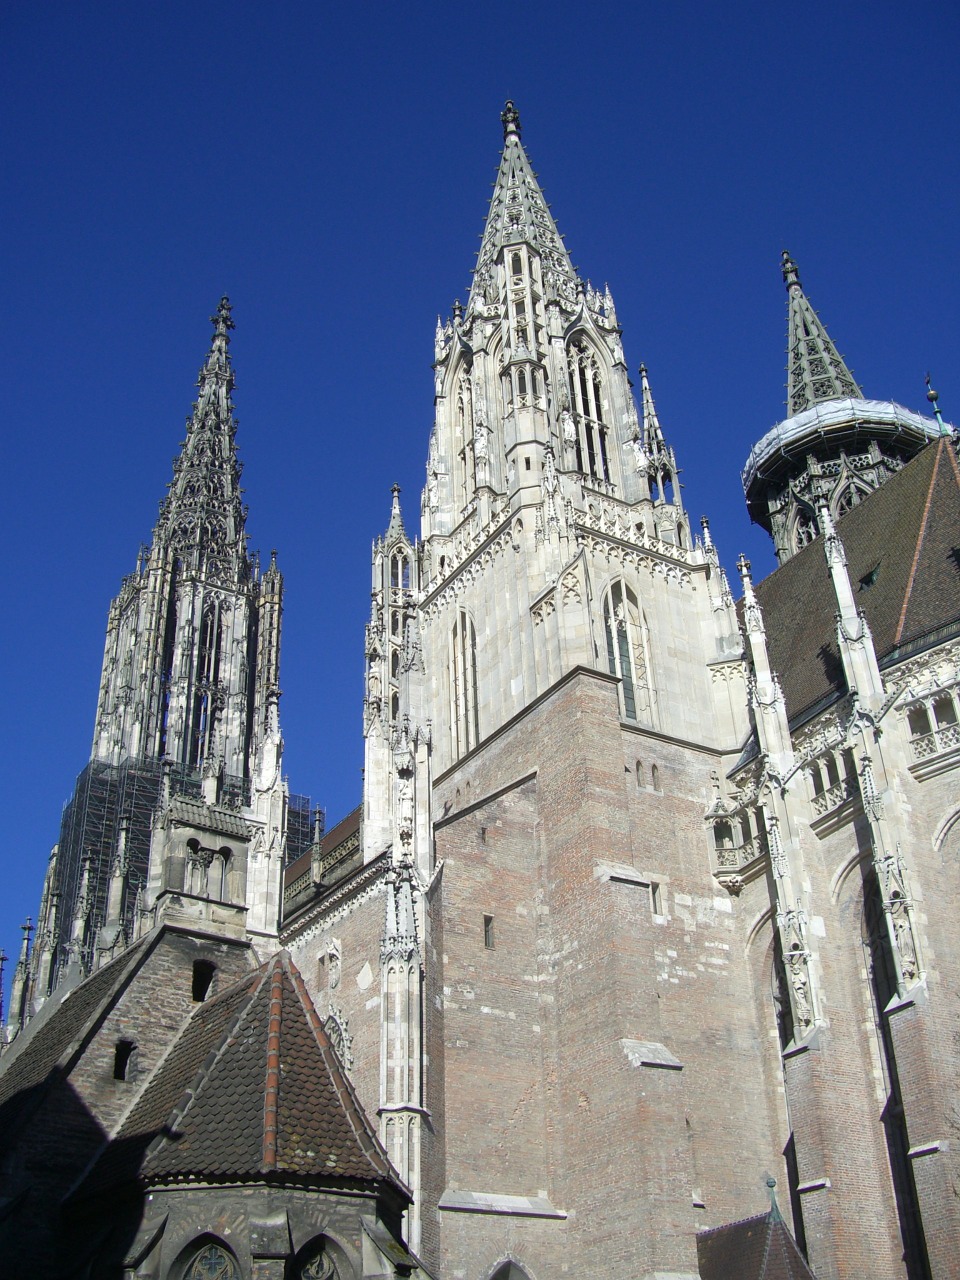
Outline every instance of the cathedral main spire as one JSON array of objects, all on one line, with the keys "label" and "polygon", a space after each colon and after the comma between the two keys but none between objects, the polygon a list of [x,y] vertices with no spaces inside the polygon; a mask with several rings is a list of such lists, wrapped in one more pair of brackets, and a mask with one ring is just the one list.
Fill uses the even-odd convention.
[{"label": "cathedral main spire", "polygon": [[169,493],[162,506],[155,539],[166,544],[188,571],[200,572],[209,580],[234,585],[247,569],[244,539],[244,513],[239,482],[241,471],[235,444],[236,425],[231,396],[235,382],[229,351],[230,333],[234,328],[229,299],[223,296],[211,321],[214,327],[213,339],[198,379],[199,394],[187,423],[187,434],[174,465],[174,476]]},{"label": "cathedral main spire", "polygon": [[781,257],[782,272],[788,295],[788,357],[787,408],[791,416],[822,401],[847,397],[861,398],[862,392],[803,291],[797,266],[785,249]]},{"label": "cathedral main spire", "polygon": [[472,302],[482,301],[492,285],[494,264],[504,247],[526,245],[541,256],[547,292],[555,292],[572,301],[576,299],[578,280],[570,258],[521,141],[520,116],[513,102],[508,100],[501,115],[503,129],[504,147],[476,266],[470,298]]}]

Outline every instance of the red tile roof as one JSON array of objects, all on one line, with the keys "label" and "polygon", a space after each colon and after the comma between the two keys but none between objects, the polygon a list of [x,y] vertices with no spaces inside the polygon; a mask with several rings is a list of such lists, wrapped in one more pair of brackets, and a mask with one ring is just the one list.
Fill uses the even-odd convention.
[{"label": "red tile roof", "polygon": [[[895,659],[899,649],[960,628],[960,473],[953,439],[942,438],[925,447],[908,465],[836,522],[844,546],[851,583],[871,629],[879,661]],[[791,721],[797,721],[846,689],[836,637],[835,602],[821,540],[817,538],[755,587],[764,615],[771,665],[781,680]]]},{"label": "red tile roof", "polygon": [[238,1180],[285,1174],[312,1181],[389,1182],[406,1195],[329,1042],[298,970],[287,952],[280,952],[258,971],[199,1007],[151,1078],[107,1150],[101,1156],[77,1194],[86,1195],[136,1179],[153,1185],[193,1178]]}]

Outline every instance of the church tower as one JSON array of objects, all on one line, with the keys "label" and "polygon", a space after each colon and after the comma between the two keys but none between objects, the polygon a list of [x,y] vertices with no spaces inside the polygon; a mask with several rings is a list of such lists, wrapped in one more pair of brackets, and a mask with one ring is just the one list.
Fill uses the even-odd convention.
[{"label": "church tower", "polygon": [[[329,983],[328,955],[358,975],[329,998],[355,1045],[369,1038],[379,1014],[380,1080],[358,1060],[354,1076],[361,1098],[380,1115],[382,1140],[414,1194],[408,1237],[440,1274],[557,1274],[568,1256],[593,1275],[695,1274],[698,1186],[712,1175],[727,1181],[730,1216],[774,1156],[745,1080],[726,1083],[726,1104],[738,1117],[743,1186],[727,1176],[736,1152],[693,1140],[713,1124],[709,1098],[684,1084],[709,996],[671,955],[695,920],[703,958],[729,949],[730,909],[710,874],[704,813],[714,792],[711,776],[747,733],[746,670],[734,604],[706,523],[695,536],[682,499],[677,461],[664,433],[644,366],[635,400],[612,294],[578,277],[525,150],[517,110],[508,102],[502,116],[504,146],[468,300],[436,326],[434,416],[417,541],[405,530],[396,491],[387,532],[374,544],[371,619],[366,631],[364,865],[291,920],[286,935],[303,969]],[[690,985],[692,1001],[681,1015],[672,983]],[[611,1229],[629,1241],[611,1269]],[[365,995],[379,961],[380,1001]]]},{"label": "church tower", "polygon": [[895,473],[941,431],[938,423],[890,402],[864,399],[860,388],[804,292],[796,262],[784,250],[781,265],[788,298],[787,371],[787,418],[767,432],[752,450],[742,476],[750,517],[771,534],[781,564],[822,532],[818,511],[825,502],[833,520],[839,518]]},{"label": "church tower", "polygon": [[[283,582],[274,555],[263,573],[247,551],[232,398],[234,375],[230,358],[231,306],[223,297],[215,315],[212,343],[200,372],[198,396],[151,541],[110,606],[92,752],[63,815],[60,840],[51,857],[31,961],[29,991],[17,1019],[27,1016],[68,975],[73,982],[112,956],[142,929],[169,879],[159,833],[168,832],[177,806],[193,805],[192,849],[179,859],[179,889],[191,858],[203,872],[203,897],[247,906],[245,928],[252,937],[277,938],[280,864],[289,800],[280,774],[279,655]],[[223,850],[242,845],[242,855],[227,869]],[[199,887],[199,869],[187,873]]]}]

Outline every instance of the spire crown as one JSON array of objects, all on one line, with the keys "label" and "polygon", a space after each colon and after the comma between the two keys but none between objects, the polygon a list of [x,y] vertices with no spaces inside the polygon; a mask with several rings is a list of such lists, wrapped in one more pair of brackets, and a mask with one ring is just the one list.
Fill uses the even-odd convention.
[{"label": "spire crown", "polygon": [[505,143],[513,135],[519,140],[521,135],[520,115],[512,100],[507,100],[501,115],[501,120],[503,127],[503,134]]},{"label": "spire crown", "polygon": [[791,417],[820,402],[845,398],[862,398],[861,390],[803,291],[797,265],[785,249],[781,256],[781,270],[788,294],[788,359],[787,412]]},{"label": "spire crown", "polygon": [[505,249],[525,245],[542,259],[543,278],[548,297],[559,296],[571,309],[577,302],[577,276],[521,141],[519,115],[513,103],[508,101],[502,114],[504,146],[475,270],[467,314],[478,301],[487,300],[496,295],[496,272],[494,264]]},{"label": "spire crown", "polygon": [[225,583],[247,573],[244,533],[245,513],[241,499],[239,462],[234,441],[236,427],[230,395],[235,382],[229,354],[230,331],[235,328],[230,300],[224,295],[211,319],[214,329],[210,348],[200,372],[198,397],[188,421],[186,438],[174,466],[174,478],[162,507],[157,533],[189,568],[197,569],[204,564],[207,577]]},{"label": "spire crown", "polygon": [[802,288],[799,277],[797,265],[792,259],[788,251],[784,249],[781,255],[781,268],[784,281],[788,291],[794,286]]}]

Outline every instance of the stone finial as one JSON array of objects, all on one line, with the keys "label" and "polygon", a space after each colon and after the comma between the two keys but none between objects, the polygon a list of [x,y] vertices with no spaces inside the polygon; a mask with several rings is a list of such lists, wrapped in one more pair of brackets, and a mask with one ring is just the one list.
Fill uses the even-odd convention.
[{"label": "stone finial", "polygon": [[512,134],[519,139],[521,135],[520,117],[513,100],[507,100],[501,115],[503,130],[504,142]]},{"label": "stone finial", "polygon": [[784,249],[781,255],[781,266],[784,282],[788,290],[793,286],[802,287],[799,279],[798,268],[788,251]]},{"label": "stone finial", "polygon": [[751,568],[751,562],[741,553],[737,561],[737,568],[742,580],[746,582],[750,580]]},{"label": "stone finial", "polygon": [[948,436],[951,434],[951,430],[944,421],[942,415],[939,405],[939,393],[931,386],[931,376],[929,372],[925,376],[925,381],[927,388],[926,397],[933,407],[934,412],[939,426],[941,435]]},{"label": "stone finial", "polygon": [[229,331],[236,328],[231,316],[232,306],[228,297],[224,294],[221,298],[215,315],[211,317],[211,322],[214,326],[216,335],[225,337]]}]

